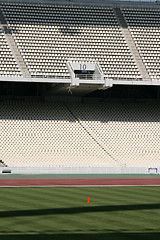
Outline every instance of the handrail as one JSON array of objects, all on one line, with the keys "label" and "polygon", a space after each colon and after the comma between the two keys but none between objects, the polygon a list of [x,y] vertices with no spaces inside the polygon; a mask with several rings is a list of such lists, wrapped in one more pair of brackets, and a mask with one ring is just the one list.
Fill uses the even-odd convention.
[{"label": "handrail", "polygon": [[88,80],[86,79],[91,80],[100,80],[103,78],[99,75],[91,74],[75,74],[75,77],[81,79],[83,79]]},{"label": "handrail", "polygon": [[[142,80],[147,81],[151,81],[154,79],[146,78],[145,80],[140,77],[137,77],[137,79],[134,75],[134,77],[128,76],[117,77],[113,77],[105,75],[104,78],[106,79],[110,79],[120,81],[124,80],[125,81],[142,81]],[[52,75],[42,74],[36,73],[38,74],[31,74],[31,78],[50,78],[55,79],[53,78],[58,79],[70,79],[70,76],[65,75],[61,74],[63,75]],[[88,79],[89,80],[100,80],[103,78],[99,75],[91,74],[76,74],[75,77],[78,78],[86,80]]]},{"label": "handrail", "polygon": [[70,79],[70,77],[66,75],[52,75],[42,74],[36,73],[38,74],[31,74],[31,78],[48,78],[63,79]]},{"label": "handrail", "polygon": [[104,76],[105,79],[110,79],[120,81],[152,81],[154,80],[150,78],[146,78],[144,79],[140,77],[138,78],[129,76],[115,77]]}]

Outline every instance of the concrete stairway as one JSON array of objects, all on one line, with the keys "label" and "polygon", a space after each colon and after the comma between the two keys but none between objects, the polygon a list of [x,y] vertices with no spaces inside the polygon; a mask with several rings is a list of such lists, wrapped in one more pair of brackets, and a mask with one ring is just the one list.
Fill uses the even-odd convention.
[{"label": "concrete stairway", "polygon": [[9,29],[6,21],[0,8],[0,29],[5,33],[5,37],[10,48],[14,57],[21,72],[23,77],[27,78],[31,78],[31,76],[27,67],[23,59],[22,55],[21,55],[17,46],[12,35],[12,33],[10,29]]},{"label": "concrete stairway", "polygon": [[143,62],[137,48],[129,30],[127,24],[123,15],[120,8],[114,8],[114,12],[119,24],[121,27],[122,32],[130,50],[134,58],[136,64],[141,74],[143,80],[151,80]]}]

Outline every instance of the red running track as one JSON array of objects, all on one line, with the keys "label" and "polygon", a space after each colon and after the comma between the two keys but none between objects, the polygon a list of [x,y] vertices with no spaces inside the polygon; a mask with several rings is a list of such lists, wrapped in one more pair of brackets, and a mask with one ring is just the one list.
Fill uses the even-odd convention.
[{"label": "red running track", "polygon": [[3,187],[11,186],[15,187],[22,186],[48,186],[160,186],[160,179],[0,179],[0,186]]}]

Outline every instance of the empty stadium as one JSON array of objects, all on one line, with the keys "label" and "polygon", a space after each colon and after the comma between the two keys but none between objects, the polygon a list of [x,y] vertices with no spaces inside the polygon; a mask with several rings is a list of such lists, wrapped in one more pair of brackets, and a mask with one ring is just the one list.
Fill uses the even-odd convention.
[{"label": "empty stadium", "polygon": [[99,1],[95,2],[61,1],[28,2],[22,1],[0,1],[0,42],[1,46],[0,83],[1,105],[0,109],[1,139],[1,146],[0,157],[2,166],[11,168],[22,167],[56,167],[60,169],[64,167],[88,167],[94,171],[96,167],[122,169],[127,172],[129,168],[137,167],[137,171],[146,173],[150,167],[157,173],[160,166],[159,150],[159,107],[159,90],[160,70],[159,66],[160,50],[159,46],[160,38],[160,7],[159,2],[129,2]]},{"label": "empty stadium", "polygon": [[160,216],[159,212],[160,160],[160,1],[144,0],[137,1],[99,0],[0,0],[0,227],[0,240],[40,240],[44,239],[71,240],[85,239],[94,240],[112,239],[117,240],[127,240],[140,239],[151,240],[160,238]]}]

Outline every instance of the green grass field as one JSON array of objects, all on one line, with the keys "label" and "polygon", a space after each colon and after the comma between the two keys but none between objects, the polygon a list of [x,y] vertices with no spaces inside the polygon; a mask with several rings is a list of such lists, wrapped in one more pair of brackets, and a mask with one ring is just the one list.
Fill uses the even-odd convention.
[{"label": "green grass field", "polygon": [[[63,239],[72,240],[76,239],[85,240],[122,239],[126,240],[135,239],[160,239],[160,187],[96,187],[86,188],[80,187],[76,188],[72,187],[63,187],[27,188],[1,188],[0,193],[0,240],[8,240],[12,239],[19,240],[32,240],[53,239],[58,240]],[[90,197],[90,204],[87,204],[87,197]]]}]

